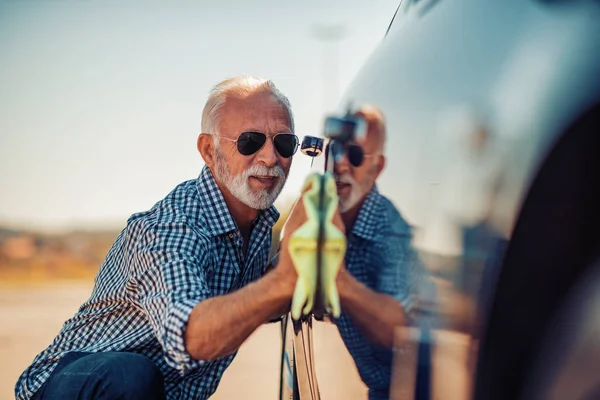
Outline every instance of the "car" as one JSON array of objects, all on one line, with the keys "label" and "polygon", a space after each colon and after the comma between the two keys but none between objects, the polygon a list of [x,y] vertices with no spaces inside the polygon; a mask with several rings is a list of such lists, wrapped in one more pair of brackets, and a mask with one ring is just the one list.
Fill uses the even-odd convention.
[{"label": "car", "polygon": [[[379,191],[390,199],[414,229],[413,244],[427,273],[420,308],[412,326],[398,329],[390,398],[405,399],[588,399],[600,397],[600,362],[597,334],[600,304],[600,143],[600,1],[557,1],[403,0],[399,6],[385,36],[342,97],[337,113],[366,104],[375,105],[385,116],[388,135],[386,168],[378,182]],[[292,388],[294,372],[315,370],[306,359],[291,363],[288,371]],[[314,393],[294,391],[293,398],[318,398]],[[288,353],[295,350],[287,343]]]}]

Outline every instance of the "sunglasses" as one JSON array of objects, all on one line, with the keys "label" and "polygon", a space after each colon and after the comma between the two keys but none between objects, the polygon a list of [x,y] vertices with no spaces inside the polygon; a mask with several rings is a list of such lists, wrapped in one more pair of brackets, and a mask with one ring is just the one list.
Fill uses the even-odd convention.
[{"label": "sunglasses", "polygon": [[[362,147],[356,144],[347,144],[345,147],[346,155],[350,164],[355,167],[359,167],[363,162],[366,155],[364,153]],[[326,159],[325,162],[327,163],[329,155],[330,144],[328,143],[325,149],[325,155]],[[338,149],[334,148],[334,153],[337,151],[344,151],[340,148]]]},{"label": "sunglasses", "polygon": [[299,145],[299,139],[295,134],[289,133],[279,133],[272,136],[269,136],[261,132],[244,132],[239,135],[238,139],[234,139],[219,135],[213,134],[213,135],[236,143],[238,152],[245,156],[249,156],[261,150],[265,144],[268,136],[272,139],[275,148],[280,155],[285,158],[289,158],[295,154]]}]

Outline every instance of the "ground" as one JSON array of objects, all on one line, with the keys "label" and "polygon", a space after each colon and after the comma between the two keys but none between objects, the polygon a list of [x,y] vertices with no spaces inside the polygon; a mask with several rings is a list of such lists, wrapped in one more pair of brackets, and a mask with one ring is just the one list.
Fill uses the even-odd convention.
[{"label": "ground", "polygon": [[[34,356],[48,345],[59,330],[65,320],[74,314],[80,304],[89,296],[91,289],[91,282],[76,282],[57,282],[41,284],[17,284],[0,286],[0,387],[0,400],[14,399],[14,385],[19,375],[32,360]],[[258,329],[241,348],[239,354],[224,375],[220,385],[212,399],[223,400],[236,398],[257,399],[278,399],[279,369],[281,340],[279,324],[268,324]],[[366,399],[366,389],[360,380],[352,359],[346,350],[334,325],[323,323],[317,323],[314,328],[316,364],[319,385],[323,399]]]}]

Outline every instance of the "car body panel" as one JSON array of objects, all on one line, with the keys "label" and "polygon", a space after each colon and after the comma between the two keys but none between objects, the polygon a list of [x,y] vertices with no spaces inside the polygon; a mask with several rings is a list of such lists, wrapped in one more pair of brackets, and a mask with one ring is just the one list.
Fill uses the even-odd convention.
[{"label": "car body panel", "polygon": [[[552,202],[570,202],[586,181],[579,178],[577,185],[564,187],[569,192],[555,198],[544,198],[545,189],[560,181],[549,176],[545,183],[534,185],[552,154],[560,159],[562,139],[580,119],[600,101],[600,3],[592,1],[561,2],[519,1],[440,0],[436,1],[406,1],[400,6],[385,38],[359,73],[339,104],[338,113],[367,103],[378,107],[385,114],[388,134],[386,168],[378,182],[379,190],[393,202],[414,229],[413,241],[435,287],[431,301],[435,306],[434,337],[442,337],[444,330],[464,333],[471,337],[471,347],[456,356],[465,361],[459,375],[475,379],[476,348],[498,344],[498,321],[503,321],[504,329],[510,329],[510,315],[520,303],[540,312],[539,325],[524,326],[506,337],[507,343],[537,332],[553,313],[535,302],[527,303],[543,280],[519,282],[520,276],[535,280],[546,267],[558,276],[565,276],[564,289],[578,276],[562,271],[570,265],[555,266],[545,258],[545,265],[527,265],[524,259],[533,255],[512,250],[511,265],[506,265],[504,257],[511,244],[518,221],[540,221],[523,215],[523,207],[529,197],[548,204],[546,208],[534,204],[525,209],[561,212],[561,204],[551,208]],[[523,372],[518,365],[504,377],[494,380],[490,358],[498,351],[507,352],[507,348],[498,345],[496,350],[483,352],[484,362],[480,357],[477,378],[489,389],[503,381],[507,391],[497,390],[495,395],[485,394],[485,387],[474,394],[477,398],[513,398],[522,388],[515,374]],[[532,229],[529,235],[520,233],[517,247],[543,250],[542,234]],[[557,229],[558,244],[570,245],[560,230],[576,235],[584,233],[576,226],[565,228],[561,219],[553,226],[551,214],[546,214],[548,229]],[[452,341],[439,340],[434,354],[451,354]],[[526,370],[537,354],[533,352],[512,360]],[[571,166],[573,161],[565,156],[565,177],[571,169],[578,177],[586,171]],[[558,287],[543,293],[550,299],[563,293]],[[573,248],[555,249],[559,260]],[[495,332],[485,332],[490,318]],[[519,344],[533,346],[535,337]],[[548,196],[561,190],[553,188],[546,191]],[[466,390],[460,398],[470,398],[471,392]],[[598,186],[590,174],[588,184]],[[509,301],[513,288],[517,301]],[[589,212],[581,205],[579,213]],[[438,387],[438,393],[451,393]],[[588,141],[595,149],[595,141]]]}]

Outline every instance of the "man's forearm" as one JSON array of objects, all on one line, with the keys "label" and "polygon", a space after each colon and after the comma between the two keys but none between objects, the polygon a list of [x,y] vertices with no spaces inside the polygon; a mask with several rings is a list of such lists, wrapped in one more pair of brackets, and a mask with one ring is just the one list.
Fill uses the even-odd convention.
[{"label": "man's forearm", "polygon": [[[268,322],[272,323],[281,320],[281,318],[289,312],[291,307],[291,298],[290,301],[284,304],[278,309],[268,318]],[[281,253],[277,252],[267,267],[266,271],[269,272],[275,269],[279,262],[280,254]]]},{"label": "man's forearm", "polygon": [[361,331],[375,343],[381,346],[391,348],[393,345],[393,333],[395,327],[406,325],[406,316],[404,310],[397,300],[392,297],[385,294],[375,292],[357,280],[346,269],[341,269],[337,278],[337,283],[342,309],[344,313],[348,314]]},{"label": "man's forearm", "polygon": [[203,360],[209,360],[225,356],[237,350],[256,328],[271,318],[280,310],[285,308],[291,300],[293,289],[293,283],[288,279],[283,279],[275,269],[261,279],[229,294],[207,299],[197,304],[191,313],[185,333],[185,339],[186,349],[194,359]]}]

